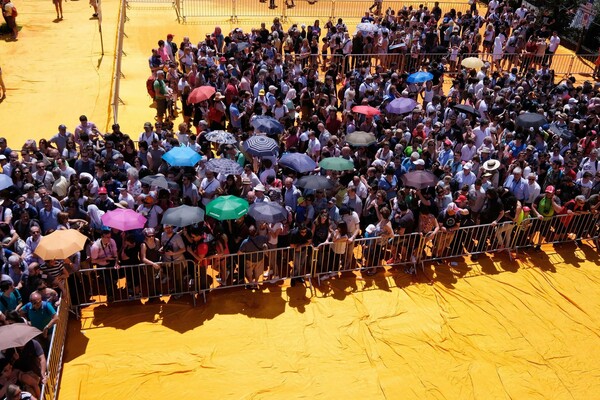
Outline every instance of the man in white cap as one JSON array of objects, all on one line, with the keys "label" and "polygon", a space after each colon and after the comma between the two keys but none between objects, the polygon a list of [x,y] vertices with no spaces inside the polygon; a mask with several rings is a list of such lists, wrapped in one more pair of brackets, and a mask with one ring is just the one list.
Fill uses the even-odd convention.
[{"label": "man in white cap", "polygon": [[256,195],[255,201],[256,203],[265,202],[270,202],[270,201],[269,197],[265,195],[266,188],[265,187],[262,183],[257,185],[254,189],[255,197]]},{"label": "man in white cap", "polygon": [[476,175],[472,171],[472,164],[469,162],[464,164],[462,170],[456,173],[454,179],[458,185],[459,188],[465,185],[470,186],[474,184],[476,179]]},{"label": "man in white cap", "polygon": [[519,167],[515,167],[512,172],[512,175],[507,178],[503,186],[509,190],[516,198],[519,201],[523,204],[529,199],[529,186],[526,180],[522,176],[522,169]]},{"label": "man in white cap", "polygon": [[528,193],[529,193],[528,197],[525,201],[525,205],[530,206],[540,194],[541,192],[541,188],[539,184],[537,182],[537,176],[536,174],[532,172],[527,176],[528,186]]}]

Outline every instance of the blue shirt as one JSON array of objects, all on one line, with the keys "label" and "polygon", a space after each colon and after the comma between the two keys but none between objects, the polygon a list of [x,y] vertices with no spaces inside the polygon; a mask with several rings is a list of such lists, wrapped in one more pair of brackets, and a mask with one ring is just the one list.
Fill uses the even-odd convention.
[{"label": "blue shirt", "polygon": [[42,229],[42,232],[46,232],[51,229],[54,230],[58,227],[58,222],[57,218],[60,211],[58,208],[53,207],[49,212],[44,208],[40,210],[39,214],[39,218]]},{"label": "blue shirt", "polygon": [[517,200],[522,201],[526,201],[529,197],[529,187],[527,181],[521,177],[519,181],[514,181],[514,175],[510,175],[512,176],[508,177],[503,186],[508,189],[515,196]]},{"label": "blue shirt", "polygon": [[[1,299],[0,300],[0,311],[3,313],[10,311],[16,310],[16,308],[21,302],[21,297],[18,290],[14,289],[12,293],[7,297],[4,292],[0,292]],[[5,304],[6,301],[6,306]]]},{"label": "blue shirt", "polygon": [[240,112],[237,106],[238,105],[236,105],[232,103],[229,108],[230,114],[230,120],[232,127],[233,127],[237,129],[241,129],[242,125],[242,122],[240,118]]},{"label": "blue shirt", "polygon": [[43,300],[40,308],[36,310],[30,302],[28,303],[21,309],[31,323],[31,325],[43,331],[44,329],[53,318],[56,313],[55,309],[53,308],[51,304]]}]

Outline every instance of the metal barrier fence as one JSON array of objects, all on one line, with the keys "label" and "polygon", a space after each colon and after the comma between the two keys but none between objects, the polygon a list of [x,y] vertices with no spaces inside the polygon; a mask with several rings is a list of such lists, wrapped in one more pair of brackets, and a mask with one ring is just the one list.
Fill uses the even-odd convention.
[{"label": "metal barrier fence", "polygon": [[176,7],[175,0],[126,0],[127,6],[129,8],[134,7],[132,8],[143,10],[157,10],[168,9]]},{"label": "metal barrier fence", "polygon": [[600,224],[600,214],[596,213],[582,212],[578,213],[557,215],[545,219],[533,218],[525,219],[519,224],[515,226],[514,239],[512,246],[516,253],[521,249],[532,247],[538,248],[544,244],[556,244],[576,241],[578,242],[585,239],[592,240],[598,244]]},{"label": "metal barrier fence", "polygon": [[66,339],[68,324],[69,312],[71,307],[69,287],[65,284],[65,289],[61,296],[60,304],[57,310],[58,320],[54,328],[51,339],[47,359],[47,378],[46,382],[42,387],[40,398],[46,400],[56,400],[58,397],[59,385],[62,369],[62,363]]},{"label": "metal barrier fence", "polygon": [[[334,19],[341,18],[349,20],[360,19],[367,10],[376,11],[373,0],[335,0],[331,1],[305,0],[293,0],[293,7],[288,7],[287,4],[292,4],[292,0],[273,0],[274,8],[271,7],[271,0],[261,1],[257,0],[251,1],[231,0],[218,4],[208,0],[181,0],[181,4],[175,6],[180,6],[180,12],[184,20],[195,18],[220,17],[225,18],[229,17],[233,22],[243,18],[250,18],[263,17],[268,20],[278,17],[285,21],[289,20],[306,22],[307,18],[321,19],[325,18]],[[434,1],[386,1],[383,5],[382,14],[390,7],[396,14],[403,9],[411,8],[416,9],[421,5],[431,10],[434,6]],[[443,12],[453,10],[464,13],[471,7],[467,2],[458,2],[449,1],[438,3]],[[165,0],[134,0],[135,3],[148,4],[167,4],[172,2]]]},{"label": "metal barrier fence", "polygon": [[290,247],[282,248],[276,248],[258,252],[212,256],[199,263],[197,276],[206,278],[200,280],[199,290],[203,292],[233,287],[251,286],[268,282],[273,283],[289,279],[306,279],[309,285],[316,260],[317,249],[309,245],[294,248]]},{"label": "metal barrier fence", "polygon": [[[479,53],[471,54],[452,60],[448,53],[424,53],[414,56],[409,53],[399,53],[363,54],[352,54],[343,56],[343,72],[353,68],[358,64],[366,62],[372,67],[380,65],[386,69],[392,67],[398,71],[416,71],[427,66],[434,61],[439,61],[444,57],[448,62],[448,69],[447,74],[453,74],[459,72],[461,68],[461,62],[463,58],[475,56],[486,62],[490,63],[491,71],[496,71],[496,67],[493,63],[493,54],[487,53]],[[500,66],[503,71],[508,71],[513,67],[523,70],[528,67],[541,68],[542,62],[549,62],[549,69],[553,71],[555,77],[560,78],[561,76],[578,74],[585,75],[592,75],[595,67],[594,63],[588,61],[591,55],[580,55],[558,54],[552,56],[536,57],[530,58],[527,54],[506,53],[500,62]]]},{"label": "metal barrier fence", "polygon": [[597,247],[600,233],[600,213],[587,212],[553,216],[546,219],[529,218],[518,223],[514,222],[486,225],[464,226],[452,231],[441,230],[434,235],[412,234],[357,239],[353,241],[341,241],[312,246],[277,248],[257,252],[233,254],[218,254],[207,258],[198,263],[189,261],[110,267],[99,267],[83,269],[77,273],[71,292],[72,307],[77,308],[100,303],[113,303],[172,296],[191,295],[195,305],[197,296],[202,296],[205,302],[207,292],[235,287],[248,287],[253,288],[266,283],[275,283],[290,279],[296,282],[302,279],[309,288],[313,277],[319,283],[342,273],[360,270],[368,274],[376,272],[377,268],[405,267],[405,272],[416,275],[419,265],[424,272],[424,263],[469,256],[473,257],[485,253],[506,252],[509,258],[526,248],[538,247],[543,244],[552,244],[586,240],[593,240]]},{"label": "metal barrier fence", "polygon": [[72,302],[75,307],[85,307],[93,304],[108,303],[116,303],[143,299],[155,299],[164,296],[176,296],[191,295],[195,306],[198,291],[196,286],[195,263],[184,260],[179,262],[159,263],[155,265],[140,264],[132,265],[124,265],[116,267],[103,267],[95,266],[91,268],[81,269],[75,276],[75,282],[72,293]]}]

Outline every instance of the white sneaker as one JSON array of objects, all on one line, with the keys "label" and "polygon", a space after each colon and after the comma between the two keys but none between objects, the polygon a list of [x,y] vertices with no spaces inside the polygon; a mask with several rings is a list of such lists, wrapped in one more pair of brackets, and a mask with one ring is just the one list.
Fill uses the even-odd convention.
[{"label": "white sneaker", "polygon": [[326,280],[330,278],[330,274],[323,274],[320,278],[321,282],[322,281]]}]

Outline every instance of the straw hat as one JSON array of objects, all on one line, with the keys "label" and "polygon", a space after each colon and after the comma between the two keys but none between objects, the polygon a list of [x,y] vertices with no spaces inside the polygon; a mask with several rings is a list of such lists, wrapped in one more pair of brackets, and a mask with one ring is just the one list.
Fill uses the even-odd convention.
[{"label": "straw hat", "polygon": [[497,170],[500,166],[501,164],[499,160],[492,159],[485,162],[483,165],[484,170],[489,171],[493,171]]}]

